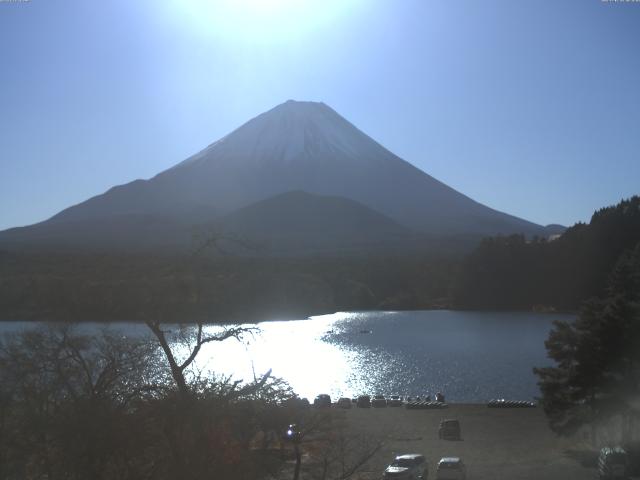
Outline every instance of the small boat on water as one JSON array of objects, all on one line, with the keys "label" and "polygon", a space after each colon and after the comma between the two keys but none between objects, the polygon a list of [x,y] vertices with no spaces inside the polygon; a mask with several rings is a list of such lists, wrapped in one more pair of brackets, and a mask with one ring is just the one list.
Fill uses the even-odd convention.
[{"label": "small boat on water", "polygon": [[500,399],[492,399],[487,403],[487,407],[492,408],[535,408],[536,406],[535,402],[525,401],[510,400]]}]

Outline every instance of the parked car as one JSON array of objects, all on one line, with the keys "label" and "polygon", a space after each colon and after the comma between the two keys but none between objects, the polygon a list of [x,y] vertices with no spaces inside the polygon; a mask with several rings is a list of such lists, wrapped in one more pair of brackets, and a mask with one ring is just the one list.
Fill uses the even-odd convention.
[{"label": "parked car", "polygon": [[369,395],[362,395],[357,398],[356,405],[359,408],[370,408],[371,406],[371,400]]},{"label": "parked car", "polygon": [[345,397],[341,397],[337,402],[337,407],[345,409],[350,409],[352,406],[352,402],[350,398]]},{"label": "parked car", "polygon": [[436,480],[466,480],[466,467],[462,460],[458,457],[444,457],[437,463]]},{"label": "parked car", "polygon": [[443,393],[439,392],[438,391],[435,395],[435,401],[440,403],[444,403],[445,401],[445,397]]},{"label": "parked car", "polygon": [[288,399],[283,402],[283,405],[299,408],[307,408],[311,405],[310,404],[307,398],[291,397],[293,398]]},{"label": "parked car", "polygon": [[396,395],[392,395],[388,401],[387,400],[387,405],[390,407],[398,407],[402,406],[403,400],[401,396]]},{"label": "parked car", "polygon": [[461,430],[459,421],[454,419],[443,419],[440,423],[438,434],[440,439],[451,440],[461,440]]},{"label": "parked car", "polygon": [[383,395],[375,395],[372,401],[371,402],[371,406],[375,408],[386,408],[387,406],[387,401]]},{"label": "parked car", "polygon": [[327,394],[319,394],[314,400],[314,407],[319,408],[326,408],[331,407],[331,397]]},{"label": "parked car", "polygon": [[628,467],[629,457],[627,453],[623,448],[618,446],[619,447],[606,447],[601,449],[598,459],[598,472],[600,480],[611,479],[626,478],[628,474]]},{"label": "parked car", "polygon": [[422,454],[407,454],[396,456],[394,460],[385,470],[383,474],[383,479],[414,480],[423,479],[421,480],[426,480],[428,476],[428,463],[426,459]]}]

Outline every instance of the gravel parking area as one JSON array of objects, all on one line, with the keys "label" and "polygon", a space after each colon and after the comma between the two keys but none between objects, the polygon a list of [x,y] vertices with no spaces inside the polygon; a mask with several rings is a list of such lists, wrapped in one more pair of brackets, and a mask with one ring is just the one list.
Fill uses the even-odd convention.
[{"label": "gravel parking area", "polygon": [[[489,408],[485,405],[451,404],[445,410],[408,410],[404,408],[350,409],[345,412],[348,428],[351,432],[378,438],[384,443],[383,447],[355,478],[362,480],[380,479],[384,469],[395,455],[406,453],[423,453],[429,461],[429,478],[435,479],[435,467],[438,460],[446,456],[460,456],[467,465],[467,476],[469,480],[507,479],[586,480],[599,478],[595,468],[587,466],[580,461],[586,451],[586,445],[567,439],[558,437],[549,429],[543,412],[538,408],[511,409]],[[437,433],[440,420],[446,418],[459,419],[463,437],[460,441],[440,440]]]}]

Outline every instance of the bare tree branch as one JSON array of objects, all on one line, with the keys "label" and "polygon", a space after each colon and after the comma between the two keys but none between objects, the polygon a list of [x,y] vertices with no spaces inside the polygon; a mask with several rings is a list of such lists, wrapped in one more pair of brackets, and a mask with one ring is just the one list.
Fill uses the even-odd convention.
[{"label": "bare tree branch", "polygon": [[248,333],[255,331],[255,329],[250,327],[234,327],[226,329],[220,334],[216,335],[210,335],[202,339],[203,331],[203,327],[202,323],[198,323],[198,329],[196,337],[196,343],[192,350],[191,354],[187,358],[179,367],[183,371],[194,361],[202,346],[211,342],[221,342],[232,337],[238,340],[241,340],[242,335]]},{"label": "bare tree branch", "polygon": [[207,250],[212,249],[217,253],[224,255],[230,254],[221,246],[225,241],[239,246],[248,251],[260,251],[265,250],[264,245],[260,244],[238,234],[227,232],[197,232],[194,235],[194,241],[199,242],[190,254],[194,257],[202,255]]},{"label": "bare tree branch", "polygon": [[366,451],[358,457],[356,461],[352,466],[342,473],[338,480],[346,480],[352,476],[359,471],[361,467],[365,465],[382,447],[384,443],[379,442],[367,451]]},{"label": "bare tree branch", "polygon": [[[170,368],[172,376],[180,392],[185,395],[191,394],[185,376],[185,371],[195,360],[203,345],[213,342],[221,342],[231,338],[241,340],[243,335],[253,333],[256,329],[252,327],[244,327],[238,326],[226,328],[221,332],[216,334],[204,334],[204,325],[200,322],[196,323],[195,344],[190,347],[190,352],[185,359],[179,363],[175,356],[165,332],[161,327],[159,322],[146,321],[146,324],[155,336],[159,343],[164,353]],[[262,385],[265,383],[268,375],[263,380]]]}]

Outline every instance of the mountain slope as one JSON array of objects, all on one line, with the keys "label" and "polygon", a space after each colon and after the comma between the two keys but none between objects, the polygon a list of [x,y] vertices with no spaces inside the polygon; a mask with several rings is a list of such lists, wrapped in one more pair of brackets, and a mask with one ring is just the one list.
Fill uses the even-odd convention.
[{"label": "mountain slope", "polygon": [[323,103],[288,101],[256,117],[195,155],[148,180],[138,180],[111,189],[103,194],[66,209],[45,222],[23,230],[20,235],[28,236],[56,224],[58,229],[77,228],[84,222],[94,225],[102,219],[138,216],[166,219],[168,223],[202,224],[252,204],[283,193],[296,190],[318,195],[341,197],[357,202],[386,216],[404,226],[431,236],[470,235],[487,235],[517,233],[547,235],[544,227],[486,207],[447,186],[398,157],[373,140]]},{"label": "mountain slope", "polygon": [[31,250],[38,249],[75,251],[82,250],[92,250],[107,251],[111,250],[126,251],[165,250],[184,250],[192,244],[194,226],[187,222],[174,217],[140,213],[138,214],[131,213],[57,222],[49,221],[26,227],[19,227],[0,232],[0,247],[16,250]]},{"label": "mountain slope", "polygon": [[300,191],[281,194],[242,208],[214,221],[193,224],[187,219],[147,214],[119,214],[101,218],[46,222],[35,226],[10,229],[0,234],[3,245],[14,248],[30,249],[45,246],[56,249],[142,251],[187,250],[198,247],[202,235],[219,235],[240,240],[226,242],[224,248],[251,255],[292,255],[355,251],[370,252],[374,250],[414,247],[424,240],[421,236],[379,213],[352,200],[339,197],[319,196]]}]

